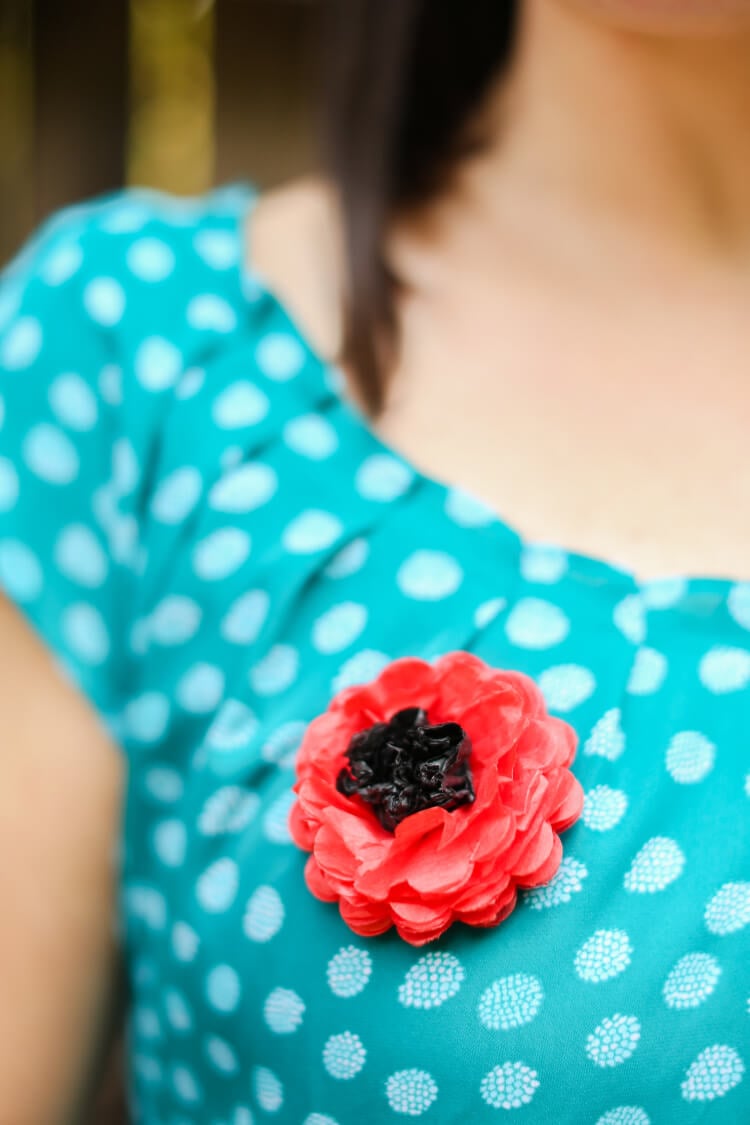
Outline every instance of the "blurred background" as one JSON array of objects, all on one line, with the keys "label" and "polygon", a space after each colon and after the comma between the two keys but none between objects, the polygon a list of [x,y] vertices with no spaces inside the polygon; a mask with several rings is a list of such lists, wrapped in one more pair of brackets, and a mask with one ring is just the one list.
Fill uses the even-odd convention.
[{"label": "blurred background", "polygon": [[320,7],[314,0],[0,0],[0,264],[6,261],[41,219],[59,207],[123,185],[149,186],[191,195],[218,184],[245,178],[264,188],[316,167],[316,93],[319,73]]}]

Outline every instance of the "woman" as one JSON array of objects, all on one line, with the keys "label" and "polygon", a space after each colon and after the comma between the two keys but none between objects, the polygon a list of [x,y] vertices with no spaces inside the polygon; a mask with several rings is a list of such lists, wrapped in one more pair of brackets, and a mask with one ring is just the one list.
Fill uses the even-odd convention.
[{"label": "woman", "polygon": [[750,971],[747,721],[750,717],[746,310],[750,292],[749,2],[548,0],[449,6],[348,0],[341,5],[328,180],[255,196],[241,185],[187,203],[146,192],[121,193],[65,211],[43,226],[3,278],[0,495],[3,894],[2,1120],[16,1124],[76,1120],[119,1012],[118,949],[123,950],[132,1117],[141,1122],[381,1122],[425,1114],[431,1122],[496,1120],[499,1110],[556,1123],[740,1122],[750,1114],[747,1020]]}]

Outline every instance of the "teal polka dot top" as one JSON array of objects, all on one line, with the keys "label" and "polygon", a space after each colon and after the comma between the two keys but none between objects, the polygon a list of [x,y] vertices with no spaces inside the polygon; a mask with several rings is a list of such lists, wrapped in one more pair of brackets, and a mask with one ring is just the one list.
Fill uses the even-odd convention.
[{"label": "teal polka dot top", "polygon": [[[59,212],[41,226],[3,273],[0,288],[0,583],[113,732],[129,767],[121,847],[120,924],[131,989],[126,1032],[132,1120],[147,1125],[358,1125],[422,1118],[432,1125],[510,1121],[564,1125],[738,1125],[750,1112],[750,584],[696,576],[642,582],[620,565],[524,538],[477,497],[421,472],[380,439],[244,253],[243,231],[256,191],[240,182],[189,200],[140,189],[118,191]],[[398,656],[433,657],[468,650],[495,667],[521,670],[536,681],[551,712],[573,725],[580,741],[572,769],[586,793],[582,816],[563,836],[563,860],[551,882],[523,893],[514,912],[494,929],[457,923],[426,947],[411,946],[394,932],[360,938],[303,881],[306,853],[291,840],[288,824],[296,749],[308,724],[341,688],[371,679]]]}]

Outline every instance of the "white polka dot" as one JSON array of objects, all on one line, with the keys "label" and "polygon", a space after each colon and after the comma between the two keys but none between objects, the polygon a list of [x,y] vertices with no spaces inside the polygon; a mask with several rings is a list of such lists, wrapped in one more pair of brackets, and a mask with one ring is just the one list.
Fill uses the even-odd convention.
[{"label": "white polka dot", "polygon": [[49,387],[50,406],[61,423],[76,431],[85,432],[90,430],[95,426],[98,416],[97,400],[89,386],[81,376],[72,372],[58,375]]},{"label": "white polka dot", "polygon": [[207,1056],[216,1069],[225,1074],[236,1074],[239,1069],[239,1063],[235,1051],[227,1041],[215,1035],[211,1035],[206,1038],[204,1046]]},{"label": "white polka dot", "polygon": [[191,367],[184,371],[177,382],[174,393],[176,400],[185,401],[195,397],[205,384],[205,370],[201,368]]},{"label": "white polka dot", "polygon": [[634,1053],[640,1039],[641,1027],[639,1020],[633,1016],[626,1016],[618,1013],[611,1017],[606,1017],[586,1039],[586,1054],[597,1067],[612,1067],[622,1064]]},{"label": "white polka dot", "polygon": [[40,478],[49,483],[59,485],[69,484],[77,477],[79,470],[79,457],[75,446],[63,432],[49,423],[39,423],[30,429],[23,443],[23,454],[28,467]]},{"label": "white polka dot", "polygon": [[386,1081],[386,1097],[393,1112],[417,1117],[427,1111],[438,1096],[438,1087],[432,1076],[426,1071],[415,1068],[410,1068],[392,1073]]},{"label": "white polka dot", "polygon": [[184,710],[197,714],[204,714],[212,711],[217,707],[223,696],[225,679],[223,670],[215,665],[201,662],[192,666],[178,681],[175,691],[176,700]]},{"label": "white polka dot", "polygon": [[265,621],[269,610],[270,600],[266,590],[256,589],[242,594],[233,604],[221,622],[220,631],[225,640],[238,645],[248,645],[256,640]]},{"label": "white polka dot", "polygon": [[666,755],[666,767],[673,779],[680,784],[694,784],[703,780],[711,771],[715,762],[716,746],[699,731],[680,731],[671,738]]},{"label": "white polka dot", "polygon": [[520,1062],[507,1062],[494,1068],[481,1080],[480,1093],[486,1104],[496,1109],[517,1109],[531,1102],[540,1084],[537,1071]]},{"label": "white polka dot", "polygon": [[228,785],[217,790],[208,797],[204,804],[198,819],[198,831],[205,836],[214,836],[241,831],[250,823],[260,807],[260,799],[257,793],[235,785]]},{"label": "white polka dot", "polygon": [[40,269],[40,276],[47,285],[54,286],[62,285],[67,281],[78,271],[83,260],[83,252],[81,246],[75,242],[70,242],[58,246],[45,261]]},{"label": "white polka dot", "polygon": [[330,547],[343,531],[343,526],[338,518],[330,512],[318,509],[309,509],[302,512],[287,525],[282,534],[282,543],[285,549],[294,554],[308,554]]},{"label": "white polka dot", "polygon": [[98,380],[99,392],[104,402],[112,406],[119,406],[122,401],[122,369],[114,364],[107,364],[100,370]]},{"label": "white polka dot", "polygon": [[42,348],[43,339],[42,326],[36,318],[31,316],[26,316],[20,318],[13,323],[0,343],[0,366],[13,371],[27,368],[34,362]]},{"label": "white polka dot", "polygon": [[721,974],[721,969],[715,957],[703,952],[686,954],[676,963],[666,978],[662,991],[663,997],[668,1007],[679,1010],[696,1008],[702,1004],[713,992]]},{"label": "white polka dot", "polygon": [[289,789],[276,798],[269,807],[263,819],[263,826],[265,837],[273,843],[286,844],[291,842],[291,837],[288,825],[289,812],[295,800],[295,794]]},{"label": "white polka dot", "polygon": [[18,476],[12,463],[4,457],[0,457],[0,512],[8,512],[15,506],[19,491]]},{"label": "white polka dot", "polygon": [[86,310],[91,318],[104,326],[113,326],[121,320],[125,309],[126,300],[123,288],[114,278],[100,277],[89,282],[83,290],[83,300]]},{"label": "white polka dot", "polygon": [[296,648],[287,644],[277,644],[272,647],[263,658],[250,668],[248,675],[251,687],[256,694],[264,696],[277,694],[288,689],[297,677],[299,665],[299,654]]},{"label": "white polka dot", "polygon": [[215,294],[206,293],[197,295],[191,299],[187,306],[186,315],[189,324],[197,330],[206,331],[215,331],[221,333],[229,333],[235,328],[237,321],[236,313],[229,303],[223,298]]},{"label": "white polka dot", "polygon": [[226,911],[231,905],[236,895],[239,881],[239,875],[237,864],[231,859],[226,856],[215,861],[202,873],[197,882],[196,893],[199,903],[209,913],[220,913]]},{"label": "white polka dot", "polygon": [[313,1112],[304,1119],[303,1125],[338,1125],[338,1122],[333,1118],[328,1115]]},{"label": "white polka dot", "polygon": [[229,231],[205,229],[197,232],[193,239],[194,248],[200,257],[212,268],[218,270],[228,269],[236,264],[239,256],[239,251],[236,238]]},{"label": "white polka dot", "polygon": [[297,1030],[302,1022],[306,1006],[297,993],[293,990],[277,986],[267,997],[264,1003],[263,1011],[264,1019],[270,1030],[276,1034],[290,1034]]},{"label": "white polka dot", "polygon": [[750,581],[733,585],[729,592],[727,600],[727,607],[730,614],[741,627],[750,630]]},{"label": "white polka dot", "polygon": [[104,619],[99,611],[93,606],[87,603],[76,603],[67,607],[62,614],[61,627],[66,640],[71,649],[80,660],[89,665],[100,665],[107,659],[110,649],[110,639]]},{"label": "white polka dot", "polygon": [[239,1004],[241,989],[239,976],[232,966],[225,964],[221,964],[214,967],[207,975],[205,985],[207,1000],[212,1007],[222,1013],[229,1013],[235,1010]]},{"label": "white polka dot", "polygon": [[275,1074],[269,1068],[256,1066],[253,1070],[252,1080],[256,1098],[261,1108],[267,1112],[276,1112],[282,1107],[284,1095],[283,1085]]},{"label": "white polka dot", "polygon": [[484,990],[479,1001],[477,1011],[479,1019],[483,1026],[490,1030],[508,1030],[520,1027],[532,1021],[538,1013],[544,998],[544,992],[540,981],[535,976],[524,973],[516,973],[497,980]]},{"label": "white polka dot", "polygon": [[234,1108],[234,1113],[227,1125],[254,1125],[253,1119],[250,1109],[244,1106],[238,1106]]},{"label": "white polka dot", "polygon": [[243,920],[243,931],[250,940],[261,943],[271,940],[279,931],[283,923],[285,913],[282,901],[277,891],[271,886],[261,885],[253,893],[248,901]]},{"label": "white polka dot", "polygon": [[635,857],[624,878],[625,889],[632,893],[655,893],[663,890],[673,882],[682,874],[685,863],[685,856],[678,844],[673,839],[662,836],[655,836],[645,843]]},{"label": "white polka dot", "polygon": [[335,693],[355,684],[363,683],[372,679],[390,662],[390,658],[384,653],[375,650],[367,649],[355,654],[346,660],[333,679],[332,686]]},{"label": "white polka dot", "polygon": [[568,557],[566,552],[557,546],[538,543],[526,543],[522,549],[520,559],[520,567],[522,575],[527,582],[535,582],[541,584],[554,584],[560,581],[568,569]]},{"label": "white polka dot", "polygon": [[146,771],[144,778],[144,785],[148,793],[156,800],[163,803],[173,803],[181,798],[184,787],[183,780],[178,771],[170,767],[154,766]]},{"label": "white polka dot", "polygon": [[147,884],[131,884],[125,888],[124,896],[126,911],[135,919],[141,922],[149,928],[156,931],[162,930],[166,923],[167,910],[166,901],[163,894]]},{"label": "white polka dot", "polygon": [[710,1101],[724,1096],[742,1081],[745,1073],[745,1065],[735,1048],[727,1045],[717,1044],[705,1048],[690,1065],[681,1086],[682,1097],[688,1101]]},{"label": "white polka dot", "polygon": [[237,571],[244,563],[250,554],[251,540],[247,532],[239,528],[226,527],[218,529],[199,542],[193,549],[193,567],[197,576],[206,581],[217,581],[227,577]]},{"label": "white polka dot", "polygon": [[413,479],[413,474],[409,467],[389,454],[375,453],[364,460],[357,469],[354,479],[355,489],[366,499],[381,502],[391,502],[404,493]]},{"label": "white polka dot", "polygon": [[131,233],[138,230],[150,220],[152,216],[151,212],[145,205],[127,197],[123,197],[123,202],[120,202],[101,218],[99,222],[101,229],[110,233]]},{"label": "white polka dot", "polygon": [[454,487],[449,489],[445,499],[445,511],[449,518],[461,527],[474,528],[485,526],[494,523],[497,518],[495,512],[486,502],[467,490],[458,487]]},{"label": "white polka dot", "polygon": [[408,971],[398,990],[398,999],[403,1006],[421,1009],[428,1009],[439,1006],[457,994],[465,977],[464,969],[457,957],[448,952],[430,952],[421,957]]},{"label": "white polka dot", "polygon": [[179,645],[192,638],[198,631],[203,613],[199,604],[189,597],[181,595],[168,595],[159,602],[150,615],[149,624],[149,633],[154,642],[166,646]]},{"label": "white polka dot", "polygon": [[183,922],[176,922],[172,929],[172,948],[175,956],[180,962],[189,963],[193,961],[197,953],[200,943],[200,939],[194,930],[187,924]]},{"label": "white polka dot", "polygon": [[242,701],[230,698],[223,702],[206,735],[206,742],[210,749],[222,752],[244,748],[256,733],[258,726],[258,719],[252,710]]},{"label": "white polka dot", "polygon": [[330,1076],[336,1079],[347,1080],[354,1078],[362,1069],[366,1060],[366,1051],[359,1036],[349,1031],[332,1035],[326,1041],[323,1051],[323,1065]]},{"label": "white polka dot", "polygon": [[54,560],[59,570],[72,581],[85,587],[94,588],[101,586],[106,579],[108,570],[107,558],[98,540],[90,528],[82,524],[70,524],[60,533],[54,547]]},{"label": "white polka dot", "polygon": [[627,639],[634,644],[640,644],[645,640],[646,626],[646,620],[643,596],[639,593],[628,595],[619,602],[613,611],[613,619],[614,623]]},{"label": "white polka dot", "polygon": [[208,499],[210,505],[214,510],[227,513],[243,513],[253,511],[269,501],[276,492],[278,484],[276,473],[271,467],[259,462],[252,462],[240,466],[228,472],[218,480],[210,490]]},{"label": "white polka dot", "polygon": [[583,747],[583,754],[598,756],[612,762],[616,761],[625,750],[626,740],[621,724],[621,711],[619,707],[614,707],[605,712],[595,724]]},{"label": "white polka dot", "polygon": [[705,687],[714,694],[724,694],[745,688],[750,682],[750,652],[744,649],[728,646],[717,645],[710,649],[701,659],[698,670],[700,680]]},{"label": "white polka dot", "polygon": [[173,471],[158,483],[152,497],[150,507],[152,515],[160,522],[169,525],[175,525],[181,522],[191,513],[201,494],[203,486],[201,474],[192,466],[183,466]]},{"label": "white polka dot", "polygon": [[608,1111],[597,1120],[596,1125],[652,1125],[648,1115],[642,1108],[635,1106],[627,1106],[626,1105],[616,1107]]},{"label": "white polka dot", "polygon": [[620,929],[599,929],[579,947],[575,955],[574,964],[576,973],[581,980],[593,983],[598,983],[612,979],[626,970],[630,964],[633,950],[628,934]]},{"label": "white polka dot", "polygon": [[518,601],[511,610],[506,620],[505,629],[510,642],[519,647],[538,650],[552,647],[562,642],[569,633],[570,625],[568,618],[560,608],[552,603],[534,597],[525,597]]},{"label": "white polka dot", "polygon": [[660,578],[649,580],[642,584],[641,591],[645,606],[656,609],[664,609],[678,604],[686,594],[688,586],[687,580],[683,577],[673,577],[671,578]]},{"label": "white polka dot", "polygon": [[43,572],[40,564],[33,552],[24,544],[15,540],[0,540],[0,583],[10,596],[15,600],[22,603],[30,602],[39,596],[43,587]]},{"label": "white polka dot", "polygon": [[171,388],[177,381],[183,368],[183,358],[179,349],[167,339],[157,336],[152,336],[145,339],[139,346],[135,354],[134,364],[137,380],[148,390],[156,392]]},{"label": "white polka dot", "polygon": [[259,342],[256,348],[256,361],[261,371],[268,377],[277,381],[285,381],[297,375],[302,368],[305,360],[305,352],[300,342],[293,336],[283,333],[274,332],[266,335]]},{"label": "white polka dot", "polygon": [[592,695],[596,687],[596,680],[592,671],[585,667],[571,663],[551,667],[541,672],[538,678],[538,685],[542,692],[549,710],[567,713],[583,703]]},{"label": "white polka dot", "polygon": [[131,737],[144,742],[154,742],[161,738],[166,729],[169,717],[169,701],[164,694],[154,691],[146,691],[133,699],[125,706],[124,717],[126,728]]},{"label": "white polka dot", "polygon": [[318,461],[329,457],[338,449],[339,441],[336,431],[329,421],[319,414],[310,413],[288,420],[283,429],[283,441],[293,450],[302,456]]},{"label": "white polka dot", "polygon": [[337,579],[348,577],[360,570],[366,561],[370,550],[368,541],[362,537],[357,537],[345,545],[331,560],[323,569],[323,573],[327,578]]},{"label": "white polka dot", "polygon": [[347,601],[332,607],[314,621],[312,632],[312,644],[315,649],[324,654],[339,652],[351,645],[361,634],[367,622],[368,615],[366,607],[358,603]]},{"label": "white polka dot", "polygon": [[167,1019],[172,1028],[179,1032],[187,1032],[193,1028],[193,1017],[187,1002],[181,992],[171,987],[164,995],[164,1002]]},{"label": "white polka dot", "polygon": [[622,791],[602,784],[594,787],[586,792],[582,814],[583,823],[592,830],[599,831],[607,831],[618,825],[627,811],[628,803],[627,795]]},{"label": "white polka dot", "polygon": [[333,994],[341,998],[350,998],[360,994],[368,984],[372,971],[372,961],[368,952],[352,945],[341,948],[328,962],[326,972],[328,984]]},{"label": "white polka dot", "polygon": [[133,1023],[137,1034],[143,1038],[152,1039],[157,1039],[162,1037],[162,1031],[161,1022],[157,1013],[154,1009],[143,1006],[139,1006],[134,1009],[133,1016]]},{"label": "white polka dot", "polygon": [[221,429],[233,430],[257,424],[266,416],[270,408],[270,404],[266,395],[253,384],[247,381],[237,381],[229,386],[218,395],[213,404],[212,411],[213,419]]},{"label": "white polka dot", "polygon": [[456,592],[463,579],[463,573],[459,564],[453,556],[439,550],[417,549],[400,566],[396,575],[397,585],[403,594],[414,599],[430,601],[443,599]]},{"label": "white polka dot", "polygon": [[183,863],[187,846],[187,837],[185,825],[176,818],[159,822],[155,827],[153,837],[155,853],[162,863],[169,867],[178,867]]},{"label": "white polka dot", "polygon": [[202,1092],[195,1077],[188,1067],[184,1065],[175,1065],[172,1070],[172,1085],[177,1096],[184,1102],[191,1104],[199,1103],[202,1099]]},{"label": "white polka dot", "polygon": [[152,237],[142,237],[133,242],[126,253],[126,263],[131,272],[141,280],[152,283],[164,280],[172,273],[175,263],[175,257],[171,248],[160,239]]},{"label": "white polka dot", "polygon": [[487,600],[480,604],[475,611],[474,616],[474,623],[477,629],[484,629],[489,625],[506,606],[507,600],[503,597],[496,597]]},{"label": "white polka dot", "polygon": [[660,689],[667,673],[668,668],[667,659],[662,653],[647,646],[641,646],[636,652],[634,661],[625,690],[630,694],[640,696],[653,694]]},{"label": "white polka dot", "polygon": [[532,909],[539,910],[569,902],[574,894],[580,892],[583,887],[583,882],[588,875],[588,870],[583,863],[569,856],[564,856],[556,874],[547,884],[524,892],[523,896],[525,904]]},{"label": "white polka dot", "polygon": [[706,925],[710,932],[722,936],[737,932],[750,924],[750,882],[739,881],[725,883],[714,895],[707,904],[704,916]]},{"label": "white polka dot", "polygon": [[261,754],[264,760],[276,763],[282,768],[292,768],[295,760],[297,751],[307,725],[303,720],[289,720],[274,729],[261,747]]},{"label": "white polka dot", "polygon": [[161,1065],[158,1060],[141,1052],[135,1051],[133,1055],[133,1070],[139,1079],[149,1084],[153,1085],[162,1081],[162,1070]]}]

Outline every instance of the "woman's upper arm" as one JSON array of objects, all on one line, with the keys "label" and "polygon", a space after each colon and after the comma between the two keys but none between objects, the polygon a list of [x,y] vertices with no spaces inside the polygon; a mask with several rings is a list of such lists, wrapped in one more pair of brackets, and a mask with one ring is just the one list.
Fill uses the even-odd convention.
[{"label": "woman's upper arm", "polygon": [[0,882],[4,915],[0,938],[0,1125],[51,1125],[75,1120],[95,1078],[101,1051],[105,1047],[116,991],[117,947],[114,927],[119,809],[123,779],[122,757],[90,706],[55,665],[47,650],[10,602],[0,594]]}]

